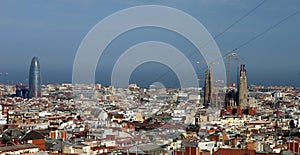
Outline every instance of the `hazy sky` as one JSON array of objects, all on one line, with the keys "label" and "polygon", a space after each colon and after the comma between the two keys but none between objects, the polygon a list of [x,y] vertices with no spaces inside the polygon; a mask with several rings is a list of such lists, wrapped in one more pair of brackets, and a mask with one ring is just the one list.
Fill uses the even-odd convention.
[{"label": "hazy sky", "polygon": [[[88,1],[80,0],[50,0],[46,1],[34,0],[19,1],[18,0],[0,1],[0,72],[9,74],[5,77],[0,75],[1,82],[17,83],[18,82],[27,83],[29,68],[32,57],[35,56],[39,57],[42,73],[42,79],[44,83],[55,83],[72,82],[72,67],[76,52],[82,40],[92,27],[106,17],[117,11],[134,6],[143,5],[162,5],[172,7],[186,12],[202,23],[213,36],[217,35],[242,16],[259,4],[263,0],[134,0],[92,0]],[[300,13],[290,18],[256,40],[238,50],[239,56],[243,58],[242,62],[246,64],[249,84],[276,85],[287,85],[300,86],[300,60],[299,44],[300,40]],[[215,40],[221,51],[225,53],[234,49],[248,40],[284,18],[300,9],[300,0],[266,0],[266,2],[245,18]],[[96,73],[96,80],[105,85],[109,84],[112,66],[124,50],[142,41],[151,41],[155,40],[167,42],[184,51],[187,56],[196,49],[188,41],[174,33],[164,30],[152,28],[141,28],[123,34],[114,40],[106,50],[99,61]],[[175,85],[177,78],[165,65],[154,63],[146,63],[137,68],[132,75],[131,81],[143,85],[147,85],[157,80],[168,86]],[[200,79],[203,78],[205,64],[196,64],[197,61],[203,61],[203,57],[200,55],[189,58],[197,70]],[[232,81],[236,80],[236,61],[232,60]],[[125,23],[125,19],[119,23]]]}]

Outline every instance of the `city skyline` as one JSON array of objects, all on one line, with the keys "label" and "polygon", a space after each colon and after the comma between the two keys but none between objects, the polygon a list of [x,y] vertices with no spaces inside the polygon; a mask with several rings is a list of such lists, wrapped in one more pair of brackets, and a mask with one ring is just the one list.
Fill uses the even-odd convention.
[{"label": "city skyline", "polygon": [[[99,2],[91,1],[83,4],[75,0],[71,7],[62,6],[55,10],[56,6],[70,3],[54,1],[45,4],[37,2],[33,4],[22,2],[17,3],[11,2],[2,2],[0,18],[4,20],[0,25],[2,31],[0,47],[1,52],[0,65],[1,83],[28,83],[28,77],[29,60],[36,55],[43,67],[43,83],[71,83],[72,77],[72,68],[75,55],[80,43],[89,30],[96,24],[104,18],[117,11],[137,5],[162,5],[172,7],[186,12],[201,22],[214,37],[262,2],[258,0],[254,1],[201,1],[191,0],[185,3],[180,1],[168,2],[153,1],[149,2],[142,1],[136,2],[103,1]],[[238,56],[242,58],[242,62],[247,65],[248,84],[267,85],[285,85],[300,86],[299,63],[297,59],[299,55],[297,43],[300,33],[298,29],[300,22],[296,14],[265,34],[238,50]],[[232,50],[276,23],[300,9],[300,1],[271,1],[268,0],[215,40],[223,54]],[[176,34],[158,29],[152,28],[143,28],[124,33],[111,44],[104,53],[103,61],[97,64],[96,82],[109,86],[109,77],[114,63],[122,52],[140,41],[159,40],[175,45],[188,56],[196,49],[188,41]],[[154,81],[155,77],[150,71],[156,70],[157,75],[164,75],[167,71],[167,76],[159,80],[169,86],[176,82],[176,76],[165,66],[161,64],[147,63],[136,69],[132,76],[132,81],[139,83],[144,82],[145,86]],[[190,59],[200,78],[204,78],[205,64],[197,64],[196,61],[203,61],[202,55],[198,55]],[[231,81],[236,82],[236,63],[233,57],[231,69]],[[204,85],[204,81],[200,81],[200,85]],[[9,75],[4,76],[5,72]]]},{"label": "city skyline", "polygon": [[300,0],[174,0],[170,1],[152,0],[100,0],[81,1],[77,0],[57,0],[45,1],[33,0],[21,1],[11,0],[0,2],[0,145],[0,154],[25,154],[134,155],[285,155],[300,153],[300,69],[299,53]]}]

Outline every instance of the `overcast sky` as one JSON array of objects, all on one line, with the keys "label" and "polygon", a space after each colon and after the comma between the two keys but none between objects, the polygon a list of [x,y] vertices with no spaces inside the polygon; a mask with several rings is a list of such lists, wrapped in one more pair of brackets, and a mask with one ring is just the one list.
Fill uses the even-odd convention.
[{"label": "overcast sky", "polygon": [[[202,23],[212,36],[216,36],[237,20],[259,4],[263,0],[134,0],[92,0],[88,1],[80,0],[51,0],[47,1],[33,0],[20,1],[11,0],[0,2],[0,72],[9,74],[5,77],[0,75],[0,82],[18,83],[17,82],[27,83],[29,68],[32,57],[37,56],[40,61],[43,83],[55,83],[72,82],[72,68],[77,49],[85,36],[91,29],[95,25],[106,17],[120,10],[139,5],[162,5],[172,7],[186,12]],[[257,39],[238,50],[239,56],[243,58],[242,63],[246,64],[249,84],[266,85],[287,85],[300,86],[300,53],[299,49],[300,37],[300,12],[274,28]],[[281,20],[300,9],[300,0],[267,0],[262,5],[215,40],[221,52],[225,53],[232,50]],[[188,55],[196,49],[189,42],[176,34],[166,30],[151,28],[141,28],[122,34],[111,43],[99,61],[96,73],[96,81],[105,85],[109,85],[111,71],[114,64],[123,51],[141,41],[163,41],[172,44],[183,51]],[[177,79],[174,73],[164,65],[155,63],[145,63],[136,69],[131,78],[131,82],[146,86],[158,80],[168,86],[173,86]],[[195,64],[204,60],[199,54],[190,58],[191,63],[195,66],[200,80],[204,77],[205,64]],[[232,60],[232,81],[236,81],[236,61]],[[125,19],[119,23],[125,23]],[[165,74],[162,78],[156,78]]]}]

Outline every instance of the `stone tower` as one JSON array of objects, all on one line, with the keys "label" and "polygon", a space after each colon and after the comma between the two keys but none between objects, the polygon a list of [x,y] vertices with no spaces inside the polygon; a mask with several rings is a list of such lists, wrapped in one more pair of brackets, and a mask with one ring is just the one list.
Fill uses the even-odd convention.
[{"label": "stone tower", "polygon": [[245,65],[241,65],[240,68],[240,77],[239,81],[240,81],[239,86],[239,90],[238,91],[239,93],[238,100],[239,98],[238,102],[240,107],[244,109],[248,106],[248,94],[247,81],[246,72]]},{"label": "stone tower", "polygon": [[208,106],[211,101],[212,89],[212,77],[210,68],[207,68],[206,72],[205,73],[205,81],[204,96],[204,106],[207,107],[208,107]]}]

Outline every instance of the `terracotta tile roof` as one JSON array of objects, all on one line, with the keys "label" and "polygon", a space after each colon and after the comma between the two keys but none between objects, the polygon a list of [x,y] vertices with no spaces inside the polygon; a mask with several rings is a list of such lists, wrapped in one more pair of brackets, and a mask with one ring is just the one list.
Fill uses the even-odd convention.
[{"label": "terracotta tile roof", "polygon": [[33,144],[25,144],[23,145],[15,145],[3,147],[0,147],[0,152],[2,152],[15,151],[24,149],[37,148],[37,146]]}]

